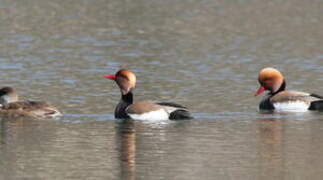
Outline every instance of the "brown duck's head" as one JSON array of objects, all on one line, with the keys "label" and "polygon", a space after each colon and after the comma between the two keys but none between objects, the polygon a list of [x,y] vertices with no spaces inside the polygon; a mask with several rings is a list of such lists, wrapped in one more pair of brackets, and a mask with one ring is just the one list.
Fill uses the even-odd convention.
[{"label": "brown duck's head", "polygon": [[136,77],[134,73],[126,69],[121,69],[114,75],[104,75],[104,77],[108,79],[113,80],[117,83],[120,89],[122,94],[124,95],[128,93],[134,88],[135,88],[136,82]]},{"label": "brown duck's head", "polygon": [[260,87],[255,94],[255,96],[259,95],[260,94],[264,91],[267,90],[271,92],[272,93],[274,93],[281,89],[281,88],[284,83],[284,78],[282,74],[276,69],[274,68],[269,67],[262,69],[259,73],[258,78],[259,84],[260,82]]},{"label": "brown duck's head", "polygon": [[4,87],[0,89],[0,104],[3,105],[13,102],[19,101],[18,100],[18,96],[15,89],[11,87]]}]

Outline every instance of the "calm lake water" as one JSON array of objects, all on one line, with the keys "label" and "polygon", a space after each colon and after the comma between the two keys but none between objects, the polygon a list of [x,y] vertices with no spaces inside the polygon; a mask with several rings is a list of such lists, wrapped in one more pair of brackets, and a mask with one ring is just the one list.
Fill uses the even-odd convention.
[{"label": "calm lake water", "polygon": [[[59,107],[66,114],[60,119],[0,119],[0,180],[57,180],[146,179],[185,180],[208,179],[234,180],[239,179],[291,179],[295,180],[310,179],[323,179],[323,113],[281,114],[262,114],[258,112],[258,104],[261,98],[252,96],[258,87],[257,74],[262,67],[273,66],[282,71],[286,78],[288,88],[323,94],[323,1],[287,0],[283,1],[249,0],[186,0],[91,0],[26,0],[20,1],[2,0],[0,4],[0,66],[1,86],[14,86],[22,99],[45,100]],[[146,99],[177,102],[190,108],[196,119],[177,122],[172,121],[152,122],[135,121],[123,122],[114,119],[113,111],[120,97],[116,84],[103,78],[103,74],[116,72],[120,68],[128,68],[136,73],[138,81],[134,99]]]}]

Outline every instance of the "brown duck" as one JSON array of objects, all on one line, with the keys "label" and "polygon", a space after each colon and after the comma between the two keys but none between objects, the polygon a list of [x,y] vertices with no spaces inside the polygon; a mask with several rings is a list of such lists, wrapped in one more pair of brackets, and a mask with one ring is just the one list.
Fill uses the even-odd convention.
[{"label": "brown duck", "polygon": [[57,108],[50,105],[49,103],[41,101],[20,101],[18,100],[18,96],[15,89],[11,87],[4,87],[0,89],[0,114],[5,115],[12,117],[26,116],[35,117],[54,117],[62,115],[62,114]]}]

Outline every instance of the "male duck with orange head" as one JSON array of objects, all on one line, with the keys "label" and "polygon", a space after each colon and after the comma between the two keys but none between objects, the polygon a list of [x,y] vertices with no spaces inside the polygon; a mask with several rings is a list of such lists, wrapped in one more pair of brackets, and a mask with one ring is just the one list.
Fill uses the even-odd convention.
[{"label": "male duck with orange head", "polygon": [[258,90],[255,94],[255,96],[259,95],[265,90],[269,91],[268,95],[261,101],[259,106],[260,110],[271,110],[283,112],[304,112],[310,110],[318,110],[323,111],[323,97],[315,94],[306,93],[304,92],[285,90],[286,86],[286,83],[282,74],[276,69],[269,67],[262,69],[259,73],[258,80],[260,84],[260,88]]},{"label": "male duck with orange head", "polygon": [[174,103],[164,102],[140,101],[133,104],[133,95],[132,91],[135,87],[136,83],[136,77],[134,73],[126,69],[120,69],[116,74],[110,75],[104,75],[105,78],[115,81],[119,87],[121,92],[121,98],[119,103],[115,109],[115,118],[122,119],[147,120],[172,120],[191,119],[192,117],[186,107]]}]

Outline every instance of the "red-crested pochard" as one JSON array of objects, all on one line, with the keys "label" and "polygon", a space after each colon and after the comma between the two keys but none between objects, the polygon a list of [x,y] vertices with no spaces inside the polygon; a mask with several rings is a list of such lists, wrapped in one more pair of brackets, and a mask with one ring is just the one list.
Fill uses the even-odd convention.
[{"label": "red-crested pochard", "polygon": [[115,109],[115,118],[122,119],[146,120],[173,120],[188,119],[192,118],[186,107],[174,103],[164,102],[141,101],[139,102],[133,103],[133,95],[132,91],[135,87],[136,83],[136,77],[134,73],[126,69],[121,69],[114,75],[104,75],[105,78],[115,81],[119,87],[121,92],[121,98],[119,103]]},{"label": "red-crested pochard", "polygon": [[11,87],[4,87],[0,89],[0,114],[6,115],[12,117],[26,116],[33,117],[54,117],[62,115],[57,108],[52,106],[46,102],[38,101],[18,101],[18,96],[15,89]]},{"label": "red-crested pochard", "polygon": [[267,96],[260,102],[259,109],[262,110],[271,110],[285,112],[304,112],[310,110],[323,110],[323,97],[315,94],[305,93],[306,92],[293,91],[285,90],[286,83],[282,74],[277,70],[273,68],[268,67],[263,69],[259,72],[258,80],[260,84],[260,87],[255,94],[255,97],[263,92],[263,91],[268,90],[269,92]]}]

